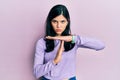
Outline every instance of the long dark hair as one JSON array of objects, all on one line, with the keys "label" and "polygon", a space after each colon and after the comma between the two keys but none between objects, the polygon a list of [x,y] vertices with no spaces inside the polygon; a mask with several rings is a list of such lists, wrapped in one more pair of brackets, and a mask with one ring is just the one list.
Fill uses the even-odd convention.
[{"label": "long dark hair", "polygon": [[[64,5],[62,5],[58,4],[60,5],[55,5],[50,11],[47,17],[46,24],[46,35],[44,36],[56,36],[56,34],[54,30],[53,29],[52,25],[51,24],[51,20],[56,17],[62,14],[66,19],[67,19],[68,23],[66,27],[66,28],[61,35],[64,36],[66,36],[71,35],[70,24],[70,18],[69,13],[67,9]],[[46,50],[44,51],[49,52],[53,50],[54,50],[54,40],[45,39],[46,43]],[[74,46],[76,44],[74,44],[70,42],[65,42],[64,45],[65,51],[67,51],[71,50]]]}]

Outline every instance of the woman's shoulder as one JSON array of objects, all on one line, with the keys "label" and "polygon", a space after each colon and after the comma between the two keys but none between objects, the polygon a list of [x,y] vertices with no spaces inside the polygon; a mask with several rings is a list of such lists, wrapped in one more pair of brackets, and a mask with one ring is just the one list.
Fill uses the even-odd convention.
[{"label": "woman's shoulder", "polygon": [[42,37],[38,39],[36,44],[39,45],[45,46],[45,39],[46,38]]},{"label": "woman's shoulder", "polygon": [[38,39],[38,42],[45,42],[45,39],[46,38],[42,37]]}]

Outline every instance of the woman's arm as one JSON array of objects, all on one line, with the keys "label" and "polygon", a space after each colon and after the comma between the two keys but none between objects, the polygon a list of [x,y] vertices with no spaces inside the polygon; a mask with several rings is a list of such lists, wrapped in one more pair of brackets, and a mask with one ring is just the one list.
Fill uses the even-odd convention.
[{"label": "woman's arm", "polygon": [[55,58],[54,60],[54,64],[58,64],[61,60],[63,51],[64,51],[64,41],[61,41],[60,45]]},{"label": "woman's arm", "polygon": [[72,35],[68,36],[56,36],[54,37],[48,36],[45,38],[50,39],[57,40],[55,39],[63,40],[67,42],[71,42],[69,41],[73,42],[72,41],[76,43],[78,47],[87,48],[97,50],[101,50],[105,48],[105,46],[103,42],[97,39],[92,38],[84,37],[77,35],[74,36],[74,41]]},{"label": "woman's arm", "polygon": [[97,50],[101,50],[105,48],[105,46],[103,42],[97,39],[85,37],[80,36],[76,35],[78,36],[75,36],[75,42],[79,48],[80,47],[87,48]]},{"label": "woman's arm", "polygon": [[34,74],[36,78],[40,78],[42,76],[46,74],[53,69],[56,65],[55,65],[53,60],[50,61],[44,64],[44,51],[45,53],[44,48],[44,44],[45,46],[43,39],[41,39],[37,42],[36,47],[35,55],[34,62]]}]

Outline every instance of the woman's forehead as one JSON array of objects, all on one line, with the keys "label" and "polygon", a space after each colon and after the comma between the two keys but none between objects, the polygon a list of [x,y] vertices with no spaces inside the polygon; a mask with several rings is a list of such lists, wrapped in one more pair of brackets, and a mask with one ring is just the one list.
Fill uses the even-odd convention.
[{"label": "woman's forehead", "polygon": [[60,15],[54,18],[52,19],[55,20],[66,20],[66,18],[62,15]]}]

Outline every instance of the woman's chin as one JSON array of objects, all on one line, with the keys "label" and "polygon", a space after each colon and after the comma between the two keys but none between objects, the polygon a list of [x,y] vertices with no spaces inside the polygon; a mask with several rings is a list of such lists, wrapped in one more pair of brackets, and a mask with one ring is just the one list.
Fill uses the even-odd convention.
[{"label": "woman's chin", "polygon": [[59,36],[62,34],[59,32],[56,33],[58,37]]}]

